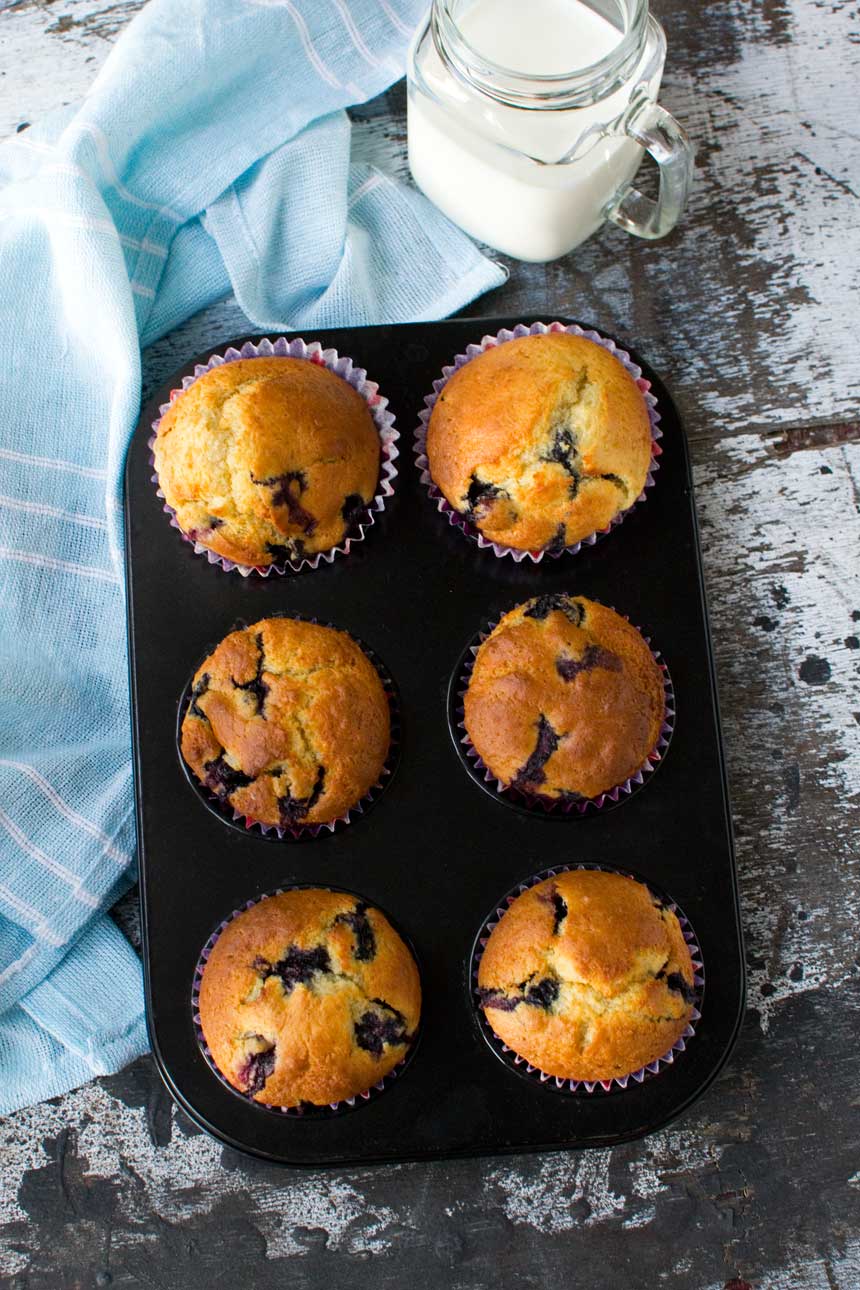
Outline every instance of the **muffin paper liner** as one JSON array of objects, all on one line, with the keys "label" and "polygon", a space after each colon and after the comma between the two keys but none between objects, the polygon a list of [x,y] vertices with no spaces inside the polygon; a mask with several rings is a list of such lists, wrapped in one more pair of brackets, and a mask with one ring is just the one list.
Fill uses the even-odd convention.
[{"label": "muffin paper liner", "polygon": [[[445,515],[452,526],[460,529],[482,549],[491,549],[497,557],[510,556],[517,564],[526,558],[537,564],[546,556],[556,558],[565,553],[576,554],[583,546],[591,546],[621,523],[634,506],[646,499],[646,490],[653,486],[662,449],[659,443],[662,433],[659,427],[660,413],[649,382],[627,352],[610,339],[593,330],[585,330],[574,324],[566,324],[556,321],[551,323],[518,324],[512,329],[504,328],[495,335],[485,335],[480,343],[467,346],[466,353],[456,355],[453,364],[442,369],[442,377],[434,381],[432,393],[425,396],[425,409],[420,412],[420,423],[414,434],[414,453],[421,481],[440,512]],[[651,431],[651,458],[643,490],[632,504],[614,516],[606,528],[599,530],[560,550],[527,551],[490,541],[480,530],[450,504],[432,478],[426,451],[427,434],[431,414],[441,392],[454,373],[485,350],[530,335],[546,334],[560,331],[583,337],[600,345],[614,355],[632,376],[643,395],[647,408]]]},{"label": "muffin paper liner", "polygon": [[[168,403],[161,405],[159,418],[152,423],[152,434],[149,440],[150,460],[153,470],[152,480],[172,525],[196,552],[226,571],[235,571],[245,578],[253,573],[266,578],[272,573],[285,575],[298,573],[305,568],[316,569],[321,562],[331,563],[339,555],[348,555],[353,545],[364,539],[366,532],[375,523],[375,514],[384,510],[387,498],[393,494],[397,469],[394,464],[399,455],[397,444],[400,436],[394,425],[395,417],[388,409],[388,399],[378,393],[378,385],[367,379],[366,370],[354,366],[351,358],[339,355],[334,348],[324,349],[319,342],[306,343],[302,338],[279,337],[272,341],[265,339],[256,344],[248,340],[238,349],[231,346],[222,354],[213,354],[205,364],[197,364],[192,375],[183,378],[180,386],[171,391]],[[211,369],[241,359],[273,356],[303,359],[324,367],[346,381],[365,399],[380,437],[380,473],[376,493],[363,514],[337,546],[284,563],[261,566],[242,565],[219,555],[182,529],[174,511],[164,499],[155,467],[154,447],[161,420],[175,399]]]},{"label": "muffin paper liner", "polygon": [[[284,618],[326,626],[348,635],[360,648],[376,669],[388,700],[390,717],[390,741],[388,753],[378,780],[361,799],[341,815],[328,822],[280,826],[265,824],[241,813],[229,803],[205,787],[185,760],[181,748],[182,724],[190,703],[193,678],[200,666],[220,643],[210,646],[188,679],[179,702],[176,732],[177,755],[188,782],[206,806],[224,822],[243,831],[254,831],[266,836],[268,840],[288,842],[306,841],[350,824],[379,800],[397,766],[400,742],[400,710],[399,693],[392,675],[377,654],[361,640],[340,625],[295,613],[268,614],[267,618]],[[249,625],[240,621],[233,625],[225,635],[245,628]]]},{"label": "muffin paper liner", "polygon": [[507,804],[539,814],[551,814],[558,818],[578,818],[590,811],[595,811],[618,804],[640,789],[665,757],[674,731],[675,715],[675,694],[668,668],[659,651],[651,647],[650,637],[642,636],[661,672],[665,699],[664,715],[657,743],[640,767],[627,779],[595,797],[571,801],[538,794],[530,794],[503,783],[492,772],[480,756],[469,738],[465,723],[464,702],[478,650],[501,620],[490,621],[466,651],[459,675],[455,707],[452,717],[455,726],[452,733],[463,763],[471,776],[481,787],[494,786],[499,800]]},{"label": "muffin paper liner", "polygon": [[[701,951],[692,925],[677,904],[647,881],[612,866],[588,863],[555,866],[530,877],[511,890],[485,920],[473,946],[469,975],[470,996],[478,1025],[484,1038],[495,1055],[518,1074],[531,1079],[534,1083],[563,1093],[581,1096],[627,1089],[632,1084],[641,1084],[675,1062],[694,1035],[696,1024],[700,1020],[704,997],[705,977]],[[531,1064],[502,1041],[492,1028],[481,1006],[478,993],[478,972],[484,949],[491,933],[516,898],[544,880],[572,870],[594,870],[621,874],[645,885],[655,898],[675,913],[691,954],[695,995],[691,1017],[681,1035],[668,1051],[650,1063],[624,1076],[595,1081],[568,1079],[550,1075]]]},{"label": "muffin paper liner", "polygon": [[[310,1118],[325,1118],[354,1109],[377,1097],[403,1074],[417,1046],[418,1032],[404,1056],[391,1071],[369,1088],[346,1099],[323,1105],[303,1102],[297,1106],[281,1107],[258,1102],[253,1096],[235,1087],[218,1068],[204,1037],[199,1010],[199,992],[204,968],[219,937],[233,919],[262,901],[287,891],[312,887],[332,891],[343,890],[319,884],[302,883],[285,885],[246,902],[222,921],[208,939],[201,952],[194,970],[191,999],[192,1017],[198,1046],[211,1071],[230,1092],[263,1111],[282,1116]],[[411,954],[415,957],[411,943],[394,927]],[[388,920],[387,911],[381,910]],[[345,894],[358,895],[350,891]]]}]

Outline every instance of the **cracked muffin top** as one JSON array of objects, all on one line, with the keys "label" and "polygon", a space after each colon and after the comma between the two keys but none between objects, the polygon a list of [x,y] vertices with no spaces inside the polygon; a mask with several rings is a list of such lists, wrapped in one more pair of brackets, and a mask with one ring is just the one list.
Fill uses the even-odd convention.
[{"label": "cracked muffin top", "polygon": [[477,651],[464,702],[465,724],[470,741],[489,770],[504,786],[528,794],[572,801],[595,797],[626,781],[641,768],[658,743],[665,712],[665,696],[662,672],[641,634],[615,611],[588,599],[557,593],[531,599],[505,615]]},{"label": "cracked muffin top", "polygon": [[236,916],[219,936],[204,967],[199,992],[199,1013],[203,1034],[217,1068],[233,1086],[263,1104],[287,1108],[305,1102],[321,1106],[357,1095],[373,1086],[405,1056],[420,1021],[421,992],[418,971],[410,951],[381,912],[352,895],[321,889],[298,889],[268,897]]},{"label": "cracked muffin top", "polygon": [[199,781],[211,792],[252,821],[286,828],[332,822],[354,806],[379,780],[390,745],[390,705],[377,669],[350,635],[333,628],[289,618],[270,618],[229,634],[197,670],[181,730],[181,754]]},{"label": "cracked muffin top", "polygon": [[656,898],[645,885],[618,873],[574,869],[543,881],[516,898],[490,934],[479,965],[478,988],[480,1004],[493,1031],[508,1046],[546,1074],[565,1079],[593,1081],[628,1075],[667,1053],[682,1034],[693,1012],[694,974],[690,953],[676,914]]},{"label": "cracked muffin top", "polygon": [[376,490],[380,466],[380,439],[365,399],[343,379],[313,361],[284,357],[235,360],[210,370],[174,400],[159,424],[154,450],[159,485],[184,534],[216,553],[241,565],[264,567],[335,548],[367,510]]},{"label": "cracked muffin top", "polygon": [[428,426],[427,452],[430,474],[452,507],[466,517],[488,540],[516,549],[558,551],[606,527],[615,516],[632,505],[644,488],[651,456],[651,430],[645,398],[623,364],[603,346],[584,338],[562,332],[523,337],[485,350],[454,373],[437,398]]}]

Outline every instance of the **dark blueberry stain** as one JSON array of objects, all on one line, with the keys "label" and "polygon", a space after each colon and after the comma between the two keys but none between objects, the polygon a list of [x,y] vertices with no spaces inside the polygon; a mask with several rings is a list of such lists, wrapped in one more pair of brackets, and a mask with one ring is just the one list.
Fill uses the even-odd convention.
[{"label": "dark blueberry stain", "polygon": [[515,787],[525,788],[531,785],[538,785],[545,782],[546,776],[544,769],[545,764],[556,750],[559,743],[559,736],[545,715],[541,714],[539,718],[537,740],[535,748],[525,764],[517,773],[512,781]]},{"label": "dark blueberry stain", "polygon": [[819,467],[819,473],[823,475],[829,475],[833,473],[832,468],[828,466],[824,465]]},{"label": "dark blueberry stain", "polygon": [[238,1073],[238,1080],[249,1094],[257,1094],[263,1090],[267,1080],[274,1072],[276,1051],[274,1045],[271,1049],[256,1053],[250,1054]]},{"label": "dark blueberry stain", "polygon": [[252,694],[257,702],[257,715],[263,715],[265,700],[269,692],[269,687],[262,679],[265,662],[263,639],[262,633],[256,633],[256,643],[258,651],[257,667],[255,677],[250,681],[241,684],[231,678],[234,687]]},{"label": "dark blueberry stain", "polygon": [[26,130],[30,127],[30,123],[25,121],[20,123],[16,127],[16,133],[20,133]]},{"label": "dark blueberry stain", "polygon": [[304,798],[296,798],[289,794],[277,798],[282,827],[288,826],[296,823],[305,818],[321,796],[324,788],[325,770],[324,766],[319,766],[314,786],[310,795]]},{"label": "dark blueberry stain", "polygon": [[523,1001],[528,1005],[538,1007],[548,1011],[558,997],[560,988],[558,980],[549,976],[539,981],[533,986],[527,987]]},{"label": "dark blueberry stain", "polygon": [[300,539],[295,539],[287,544],[280,544],[266,543],[266,549],[268,554],[272,556],[273,563],[284,564],[294,560],[301,559],[305,551],[305,543]]},{"label": "dark blueberry stain", "polygon": [[789,812],[795,811],[800,803],[800,789],[801,783],[800,768],[797,763],[792,763],[782,767],[782,775],[786,796],[786,805]]},{"label": "dark blueberry stain", "polygon": [[330,973],[331,963],[328,951],[322,944],[306,950],[291,944],[280,961],[274,964],[268,964],[264,959],[256,959],[253,964],[264,980],[271,976],[276,976],[281,980],[285,993],[290,993],[298,984],[308,984],[316,973]]},{"label": "dark blueberry stain", "polygon": [[565,789],[557,791],[554,795],[556,800],[562,803],[575,804],[586,800],[584,795],[574,790],[569,790]]},{"label": "dark blueberry stain", "polygon": [[[272,500],[273,506],[282,506],[287,509],[290,522],[300,528],[307,535],[312,535],[317,525],[317,519],[302,507],[299,497],[307,485],[306,477],[302,471],[292,471],[276,476],[271,476],[259,479],[251,475],[252,482],[258,485],[272,487]],[[299,485],[296,492],[292,488],[293,483]]]},{"label": "dark blueberry stain", "polygon": [[685,1003],[689,1004],[692,1003],[695,997],[695,992],[693,988],[679,972],[672,972],[666,978],[666,984],[669,989],[681,995]]},{"label": "dark blueberry stain", "polygon": [[626,494],[627,490],[627,486],[624,480],[616,474],[612,473],[605,473],[598,476],[601,479],[611,483]]},{"label": "dark blueberry stain", "polygon": [[785,586],[780,586],[772,585],[770,589],[771,595],[775,605],[778,610],[784,609],[789,603],[789,596]]},{"label": "dark blueberry stain", "polygon": [[573,625],[580,626],[584,618],[584,609],[577,601],[563,593],[549,593],[534,599],[524,611],[524,617],[532,618],[539,621],[545,620],[552,611],[561,611]]},{"label": "dark blueberry stain", "polygon": [[197,700],[201,698],[207,691],[210,683],[210,675],[205,672],[192,690],[189,710],[191,714],[208,721],[205,713],[198,705]]},{"label": "dark blueberry stain", "polygon": [[488,511],[495,500],[501,497],[507,498],[508,494],[497,486],[489,482],[479,480],[476,475],[472,474],[467,492],[464,499],[466,504],[466,512],[470,519],[477,522],[485,518]]},{"label": "dark blueberry stain", "polygon": [[558,525],[554,535],[545,545],[544,549],[546,553],[551,555],[560,553],[565,550],[567,543],[566,526],[563,522]]},{"label": "dark blueberry stain", "polygon": [[849,635],[844,640],[844,644],[847,649],[856,650],[860,647],[860,639],[855,635]]},{"label": "dark blueberry stain", "polygon": [[207,527],[209,531],[213,531],[223,527],[225,521],[219,517],[207,517]]},{"label": "dark blueberry stain", "polygon": [[370,961],[376,956],[376,943],[373,928],[367,916],[367,905],[360,901],[352,912],[339,914],[335,919],[335,923],[345,922],[352,930],[355,938],[353,954],[354,958],[359,961]]},{"label": "dark blueberry stain", "polygon": [[356,526],[364,514],[368,509],[368,505],[360,494],[350,494],[345,499],[341,508],[341,515],[345,525],[345,531],[348,531]]},{"label": "dark blueberry stain", "polygon": [[621,659],[614,653],[600,646],[588,644],[581,659],[577,660],[566,656],[561,656],[556,662],[556,669],[559,675],[566,681],[571,681],[582,672],[599,668],[619,673],[622,669]]},{"label": "dark blueberry stain", "polygon": [[766,632],[772,632],[778,625],[777,621],[766,615],[758,615],[753,620],[753,626],[757,627]]},{"label": "dark blueberry stain", "polygon": [[357,1045],[378,1058],[382,1056],[384,1045],[401,1045],[409,1042],[411,1037],[407,1034],[405,1016],[382,999],[375,999],[371,1001],[384,1011],[384,1015],[372,1010],[365,1011],[353,1026]]},{"label": "dark blueberry stain", "polygon": [[205,785],[219,797],[226,798],[239,789],[250,785],[253,781],[253,777],[247,775],[243,772],[230,766],[221,754],[215,759],[204,763],[204,769],[206,773]]},{"label": "dark blueberry stain", "polygon": [[485,1008],[489,1007],[508,1012],[513,1011],[522,1004],[536,1007],[549,1011],[558,997],[560,989],[558,979],[547,977],[533,983],[523,982],[513,988],[516,993],[498,989],[479,988],[478,993],[481,1005]]},{"label": "dark blueberry stain", "polygon": [[798,982],[802,980],[804,975],[804,970],[802,964],[796,962],[789,971],[789,979],[793,982]]},{"label": "dark blueberry stain", "polygon": [[827,683],[831,677],[831,666],[827,660],[811,654],[802,663],[799,670],[800,679],[811,685],[818,685]]},{"label": "dark blueberry stain", "polygon": [[578,492],[581,477],[576,460],[578,453],[576,437],[570,428],[566,426],[560,426],[554,429],[552,439],[549,447],[541,459],[546,462],[560,464],[570,477],[570,482],[568,491],[571,498],[575,498]]},{"label": "dark blueberry stain", "polygon": [[564,898],[556,888],[552,893],[551,897],[551,901],[554,911],[553,935],[558,935],[562,923],[567,916],[568,912],[568,907]]},{"label": "dark blueberry stain", "polygon": [[523,1001],[521,997],[509,995],[499,990],[484,988],[479,988],[478,993],[480,1001],[482,1007],[486,1008],[490,1007],[502,1011],[514,1011]]}]

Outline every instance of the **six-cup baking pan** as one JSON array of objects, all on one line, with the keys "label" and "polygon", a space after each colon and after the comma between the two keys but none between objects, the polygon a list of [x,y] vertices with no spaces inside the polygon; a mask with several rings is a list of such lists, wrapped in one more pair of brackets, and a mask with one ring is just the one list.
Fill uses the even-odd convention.
[{"label": "six-cup baking pan", "polygon": [[[129,448],[125,487],[130,665],[146,1002],[152,1049],[161,1074],[177,1102],[197,1125],[233,1147],[276,1162],[315,1166],[611,1145],[651,1132],[681,1113],[703,1094],[728,1058],[738,1032],[744,1001],[744,964],[729,806],[686,436],[669,392],[641,354],[619,340],[650,382],[660,415],[662,455],[648,496],[600,541],[540,562],[499,557],[447,521],[423,486],[411,445],[434,380],[473,342],[529,319],[494,318],[332,330],[303,335],[363,367],[389,402],[400,436],[393,492],[364,538],[344,556],[290,576],[244,576],[207,562],[170,523],[153,481],[150,441],[160,408],[212,351],[195,356],[148,399]],[[413,1053],[380,1093],[335,1114],[282,1115],[242,1097],[215,1076],[198,1043],[191,998],[200,951],[226,917],[263,894],[297,884],[347,889],[385,911],[414,948],[423,986],[422,1026]],[[507,894],[540,872],[571,865],[602,865],[628,872],[678,904],[695,932],[707,983],[694,1035],[671,1062],[624,1087],[577,1087],[531,1078],[525,1068],[502,1058],[481,1023],[470,979],[473,947]],[[373,804],[342,828],[296,839],[236,828],[194,791],[176,750],[177,717],[189,678],[210,649],[234,627],[276,614],[295,614],[342,627],[367,646],[393,680],[398,695],[399,745],[393,773]],[[523,809],[477,775],[462,750],[456,691],[469,645],[486,625],[529,597],[562,592],[597,599],[630,618],[665,659],[674,685],[675,721],[670,747],[643,785],[596,810],[546,814]],[[217,353],[263,337],[226,338]]]}]

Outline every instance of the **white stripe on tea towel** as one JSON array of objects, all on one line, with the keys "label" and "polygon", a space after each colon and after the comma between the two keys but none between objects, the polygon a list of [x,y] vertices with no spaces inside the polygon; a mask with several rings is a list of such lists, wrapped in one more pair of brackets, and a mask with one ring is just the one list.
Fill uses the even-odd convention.
[{"label": "white stripe on tea towel", "polygon": [[22,831],[0,807],[0,824],[23,851],[56,877],[70,886],[75,897],[90,908],[98,909],[100,901],[84,888],[82,878],[72,872],[68,868],[45,852]]},{"label": "white stripe on tea towel", "polygon": [[60,459],[48,458],[19,452],[13,450],[0,448],[0,458],[28,465],[42,466],[48,468],[60,470],[87,478],[102,480],[107,480],[107,470],[100,468],[82,466],[76,463]]},{"label": "white stripe on tea towel", "polygon": [[25,501],[20,499],[0,495],[0,508],[4,507],[42,516],[60,519],[94,529],[106,530],[108,526],[105,520],[75,512],[71,512],[46,504]]},{"label": "white stripe on tea towel", "polygon": [[119,584],[121,580],[116,573],[95,567],[78,564],[30,552],[0,546],[0,557],[11,560],[44,568],[53,571],[74,573],[104,581]]},{"label": "white stripe on tea towel", "polygon": [[115,845],[111,838],[97,825],[82,815],[65,801],[51,783],[34,766],[16,761],[0,758],[0,765],[16,770],[27,777],[45,796],[62,816],[102,843],[104,853],[123,867],[131,863],[131,855]]},{"label": "white stripe on tea towel", "polygon": [[30,931],[38,939],[55,947],[62,947],[65,943],[65,938],[59,936],[51,930],[43,916],[35,909],[17,896],[4,884],[0,884],[0,900],[4,900],[23,918],[31,924]]}]

